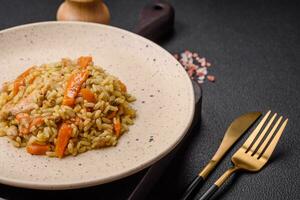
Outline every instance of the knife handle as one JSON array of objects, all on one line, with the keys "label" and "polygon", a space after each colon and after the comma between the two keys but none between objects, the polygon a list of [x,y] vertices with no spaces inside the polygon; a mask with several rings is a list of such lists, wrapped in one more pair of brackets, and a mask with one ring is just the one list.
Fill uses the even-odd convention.
[{"label": "knife handle", "polygon": [[196,192],[200,189],[200,186],[202,186],[205,180],[216,166],[218,163],[218,161],[212,160],[210,160],[203,169],[194,180],[193,180],[184,193],[184,194],[181,199],[181,200],[185,200],[189,199],[193,196],[194,196]]},{"label": "knife handle", "polygon": [[202,186],[205,181],[203,177],[199,175],[194,178],[194,179],[187,188],[184,193],[180,200],[187,200],[194,196],[196,191],[198,191],[198,189]]}]

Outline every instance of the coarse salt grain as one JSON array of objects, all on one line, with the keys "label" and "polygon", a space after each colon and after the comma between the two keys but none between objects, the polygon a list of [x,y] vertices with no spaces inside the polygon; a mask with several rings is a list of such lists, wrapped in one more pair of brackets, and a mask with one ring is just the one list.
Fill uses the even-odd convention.
[{"label": "coarse salt grain", "polygon": [[214,77],[216,76],[208,75],[208,71],[207,68],[212,66],[210,62],[207,61],[205,57],[200,57],[200,55],[198,53],[192,52],[188,50],[185,50],[185,51],[179,54],[174,54],[174,56],[181,64],[187,72],[191,79],[195,80],[200,84],[204,82],[205,78],[209,81],[211,82],[215,82],[216,78]]},{"label": "coarse salt grain", "polygon": [[208,74],[207,78],[209,81],[214,82],[215,80],[215,76],[209,75]]}]

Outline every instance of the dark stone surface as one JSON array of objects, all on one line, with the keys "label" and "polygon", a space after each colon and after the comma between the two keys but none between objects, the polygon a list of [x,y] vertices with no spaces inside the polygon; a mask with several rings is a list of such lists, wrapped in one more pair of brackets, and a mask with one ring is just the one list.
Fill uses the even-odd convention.
[{"label": "dark stone surface", "polygon": [[[240,114],[250,111],[261,111],[266,112],[269,108],[287,117],[291,120],[269,164],[261,172],[254,174],[237,174],[220,189],[215,199],[269,200],[292,199],[300,199],[300,168],[300,139],[299,135],[300,103],[300,43],[299,39],[300,27],[299,2],[295,0],[286,1],[282,0],[266,1],[259,0],[247,1],[229,0],[225,1],[209,0],[173,0],[172,3],[176,9],[175,32],[172,38],[161,45],[173,53],[185,49],[190,49],[207,57],[214,64],[209,73],[216,75],[217,79],[216,83],[204,83],[203,88],[204,92],[201,128],[191,136],[189,145],[177,156],[149,197],[149,199],[175,199],[210,158],[217,148],[229,123]],[[19,189],[0,185],[0,197],[10,199],[39,199],[44,195],[43,199],[57,199],[59,194],[63,198],[87,197],[101,199],[105,196],[109,199],[125,199],[143,173],[114,183],[88,189],[63,192],[48,192]],[[0,25],[1,29],[25,23],[50,20],[54,20],[57,7],[61,1],[55,0],[0,0]],[[132,30],[137,22],[138,14],[145,2],[136,0],[107,0],[112,16],[112,25]],[[199,193],[203,193],[213,182],[220,175],[230,166],[230,156],[244,141],[245,137],[220,164]]]}]

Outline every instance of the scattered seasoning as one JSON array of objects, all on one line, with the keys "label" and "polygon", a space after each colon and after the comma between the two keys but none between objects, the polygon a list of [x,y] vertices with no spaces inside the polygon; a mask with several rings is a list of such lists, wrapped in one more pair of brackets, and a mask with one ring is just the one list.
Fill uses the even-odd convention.
[{"label": "scattered seasoning", "polygon": [[207,80],[211,81],[212,82],[216,81],[215,80],[215,76],[209,75],[207,75]]},{"label": "scattered seasoning", "polygon": [[196,81],[201,84],[203,83],[206,78],[207,78],[207,80],[211,82],[215,82],[216,78],[214,77],[216,76],[208,75],[208,68],[212,66],[210,62],[207,61],[205,57],[201,57],[198,53],[192,52],[188,50],[185,50],[185,51],[179,54],[175,54],[173,55],[181,64],[187,72],[191,79],[195,80]]},{"label": "scattered seasoning", "polygon": [[150,136],[149,142],[150,142],[154,141],[153,136]]}]

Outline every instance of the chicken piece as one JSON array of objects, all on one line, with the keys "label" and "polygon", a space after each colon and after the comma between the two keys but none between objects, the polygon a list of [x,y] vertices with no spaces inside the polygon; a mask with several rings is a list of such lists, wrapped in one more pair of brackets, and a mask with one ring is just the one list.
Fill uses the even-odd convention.
[{"label": "chicken piece", "polygon": [[38,97],[44,96],[46,92],[49,85],[47,85],[40,89],[35,90],[27,96],[23,98],[18,102],[15,104],[11,103],[13,102],[8,102],[8,103],[4,105],[0,112],[0,118],[2,118],[2,119],[8,116],[9,115],[14,115],[14,116],[20,113],[27,113],[34,109],[38,108],[39,107],[36,100],[40,98]]}]

